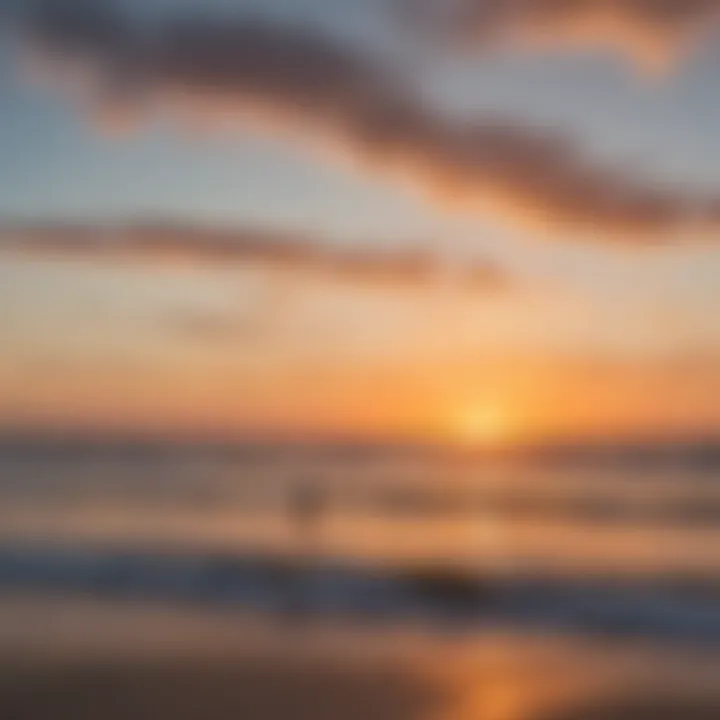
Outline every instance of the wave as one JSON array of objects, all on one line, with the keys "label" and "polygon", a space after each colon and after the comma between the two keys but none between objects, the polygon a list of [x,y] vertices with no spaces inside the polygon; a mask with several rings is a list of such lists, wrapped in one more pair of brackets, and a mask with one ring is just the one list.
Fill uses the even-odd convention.
[{"label": "wave", "polygon": [[448,567],[417,564],[381,567],[347,561],[331,563],[279,555],[154,552],[132,552],[116,549],[58,548],[38,543],[0,547],[0,590],[85,593],[105,597],[185,603],[203,603],[241,611],[277,612],[297,616],[347,616],[366,622],[423,622],[439,628],[450,626],[470,632],[496,625],[614,636],[626,636],[720,644],[720,587],[697,586],[668,578],[663,586],[642,581],[628,582],[558,581],[517,577],[491,580]]}]

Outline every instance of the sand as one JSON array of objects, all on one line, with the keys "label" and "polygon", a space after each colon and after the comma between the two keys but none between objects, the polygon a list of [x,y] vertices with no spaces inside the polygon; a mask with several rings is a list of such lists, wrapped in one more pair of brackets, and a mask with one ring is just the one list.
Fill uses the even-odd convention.
[{"label": "sand", "polygon": [[502,629],[471,637],[433,632],[421,627],[364,627],[320,619],[296,622],[188,607],[174,609],[142,603],[113,603],[84,598],[17,595],[0,598],[0,719],[7,720],[420,720],[703,720],[720,718],[720,652],[621,644],[594,639],[518,635]]}]

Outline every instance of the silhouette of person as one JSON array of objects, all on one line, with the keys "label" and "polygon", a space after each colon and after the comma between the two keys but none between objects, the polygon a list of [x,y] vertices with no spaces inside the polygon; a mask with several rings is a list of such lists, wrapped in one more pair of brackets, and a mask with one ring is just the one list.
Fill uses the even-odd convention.
[{"label": "silhouette of person", "polygon": [[306,615],[311,609],[312,601],[308,580],[312,562],[316,558],[318,550],[317,546],[318,532],[322,518],[326,509],[326,500],[323,490],[318,484],[311,481],[301,481],[291,487],[288,502],[288,512],[290,521],[297,536],[300,553],[294,564],[294,569],[288,576],[285,589],[287,606],[290,616],[297,619]]},{"label": "silhouette of person", "polygon": [[308,482],[301,482],[292,488],[290,499],[290,513],[292,520],[298,531],[307,539],[309,535],[314,534],[319,524],[325,509],[325,500],[323,492],[317,484]]}]

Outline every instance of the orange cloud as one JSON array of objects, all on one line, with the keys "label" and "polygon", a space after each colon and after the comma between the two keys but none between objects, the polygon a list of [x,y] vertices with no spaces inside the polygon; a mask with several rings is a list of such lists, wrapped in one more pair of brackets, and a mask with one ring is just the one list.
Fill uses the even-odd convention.
[{"label": "orange cloud", "polygon": [[712,38],[720,29],[720,2],[716,0],[400,0],[405,14],[419,20],[424,28],[457,45],[486,49],[504,45],[539,46],[562,49],[586,48],[610,49],[624,54],[640,67],[654,71],[666,68],[689,49]]},{"label": "orange cloud", "polygon": [[225,123],[259,132],[289,134],[304,146],[337,149],[361,169],[411,185],[439,203],[460,205],[473,212],[490,213],[510,221],[623,238],[671,236],[678,230],[716,228],[719,202],[652,187],[619,170],[600,169],[569,141],[511,123],[486,119],[469,123],[449,120],[426,104],[408,82],[397,78],[378,62],[326,37],[295,28],[272,26],[254,19],[186,17],[168,18],[150,28],[136,25],[97,3],[41,3],[40,9],[25,22],[25,37],[53,76],[79,85],[105,123],[127,127],[154,113],[169,112],[193,125]]}]

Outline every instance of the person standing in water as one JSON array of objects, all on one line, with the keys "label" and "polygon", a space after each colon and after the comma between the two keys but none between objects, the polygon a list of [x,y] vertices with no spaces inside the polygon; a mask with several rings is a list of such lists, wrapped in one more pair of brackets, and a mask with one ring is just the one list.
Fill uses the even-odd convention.
[{"label": "person standing in water", "polygon": [[319,554],[319,537],[322,520],[325,514],[327,503],[324,491],[316,481],[300,480],[291,487],[288,502],[288,514],[293,533],[297,540],[298,554],[286,593],[286,597],[290,614],[294,616],[305,615],[311,610],[312,600],[309,583],[311,571]]},{"label": "person standing in water", "polygon": [[302,481],[291,488],[290,505],[290,516],[303,544],[314,544],[315,537],[325,508],[325,502],[324,493],[315,482]]}]

